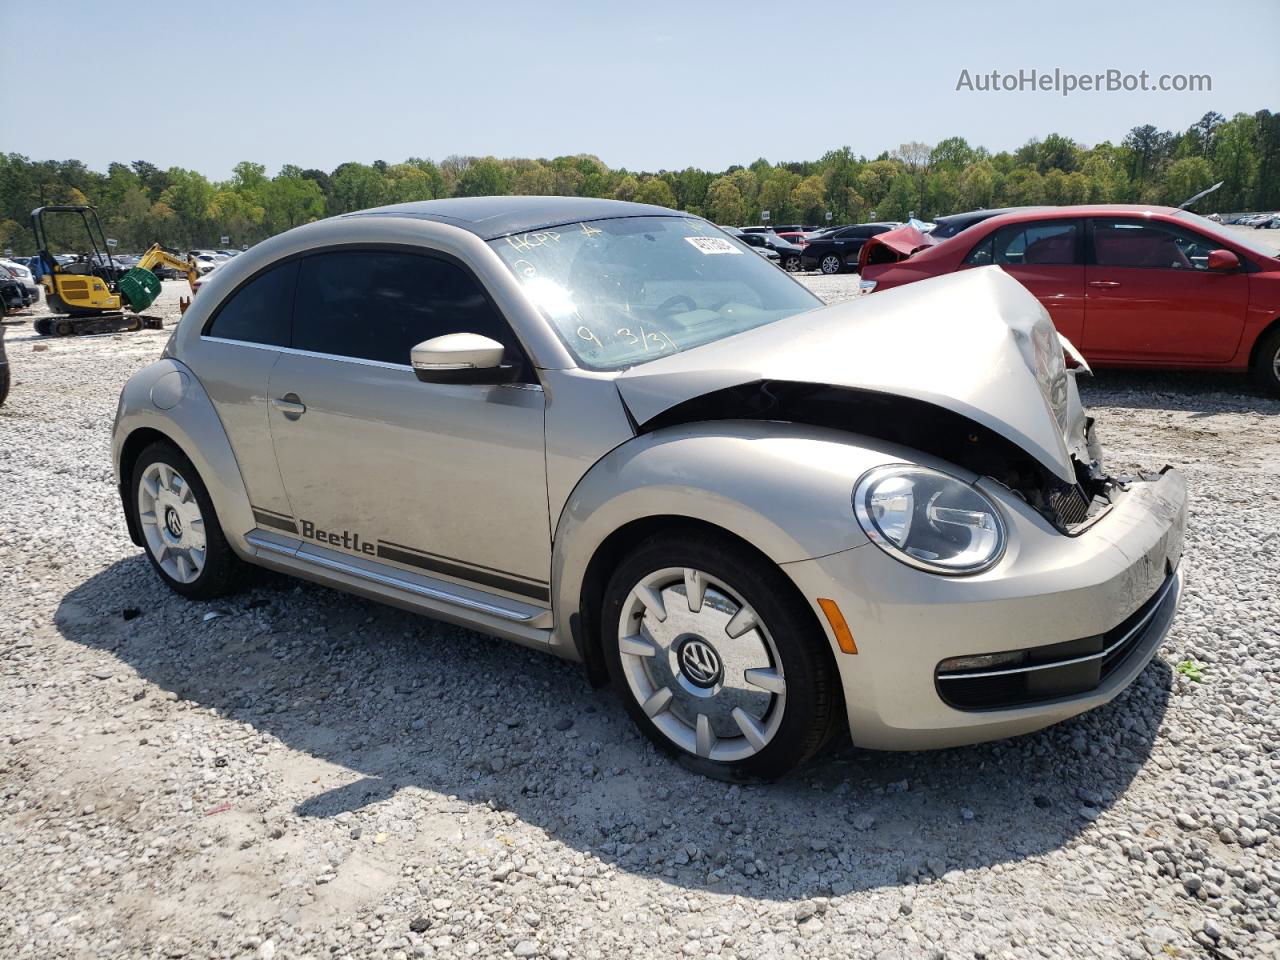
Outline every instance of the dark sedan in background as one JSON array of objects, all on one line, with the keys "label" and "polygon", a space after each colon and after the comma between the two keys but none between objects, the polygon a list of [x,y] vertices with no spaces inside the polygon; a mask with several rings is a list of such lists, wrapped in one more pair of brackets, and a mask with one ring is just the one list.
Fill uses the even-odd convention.
[{"label": "dark sedan in background", "polygon": [[802,251],[801,266],[807,270],[819,270],[825,274],[836,274],[849,269],[856,269],[859,253],[868,238],[888,231],[900,225],[895,222],[878,222],[852,225],[838,228],[823,236],[811,239]]},{"label": "dark sedan in background", "polygon": [[802,263],[803,247],[773,233],[753,233],[743,232],[737,237],[743,242],[751,246],[773,251],[778,254],[779,264],[788,272],[795,273],[801,271]]}]

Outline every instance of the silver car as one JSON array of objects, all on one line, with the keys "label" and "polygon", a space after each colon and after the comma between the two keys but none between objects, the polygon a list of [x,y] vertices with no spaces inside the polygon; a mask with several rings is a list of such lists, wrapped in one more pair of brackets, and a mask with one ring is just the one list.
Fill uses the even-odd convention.
[{"label": "silver car", "polygon": [[644,733],[695,770],[731,780],[776,778],[805,761],[845,726],[856,745],[887,749],[942,747],[1029,732],[1111,700],[1141,672],[1167,631],[1179,599],[1186,490],[1176,470],[1124,478],[1107,475],[1074,381],[1085,368],[1034,297],[997,267],[974,269],[831,307],[705,220],[659,207],[582,198],[503,197],[442,200],[380,208],[309,224],[263,242],[212,273],[159,359],[124,386],[114,428],[113,461],[130,533],[172,590],[202,600],[232,589],[251,565],[268,567],[581,661],[593,683],[610,683]]}]

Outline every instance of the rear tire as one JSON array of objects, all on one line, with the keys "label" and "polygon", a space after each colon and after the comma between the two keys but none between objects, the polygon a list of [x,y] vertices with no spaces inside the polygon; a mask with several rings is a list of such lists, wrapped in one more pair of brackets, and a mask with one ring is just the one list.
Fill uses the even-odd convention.
[{"label": "rear tire", "polygon": [[[839,726],[842,704],[837,672],[825,637],[811,610],[778,568],[731,538],[692,532],[657,535],[641,544],[618,566],[605,589],[600,634],[611,683],[635,723],[659,747],[694,772],[732,782],[768,781],[784,776],[811,758]],[[658,621],[654,597],[666,615]]]},{"label": "rear tire", "polygon": [[233,592],[242,582],[245,565],[232,551],[223,533],[207,489],[194,466],[185,455],[170,443],[156,442],[145,448],[133,464],[129,497],[129,508],[142,535],[147,556],[155,570],[170,589],[189,599],[208,600]]},{"label": "rear tire", "polygon": [[835,275],[841,272],[843,268],[842,261],[838,254],[833,253],[824,255],[820,263],[820,269],[823,274],[828,275]]},{"label": "rear tire", "polygon": [[1280,395],[1280,325],[1264,336],[1259,344],[1252,369],[1252,375],[1258,387],[1273,395]]}]

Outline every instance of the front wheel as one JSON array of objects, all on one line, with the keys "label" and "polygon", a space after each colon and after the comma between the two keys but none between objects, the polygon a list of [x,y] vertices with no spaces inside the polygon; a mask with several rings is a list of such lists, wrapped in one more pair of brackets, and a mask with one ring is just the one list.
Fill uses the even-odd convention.
[{"label": "front wheel", "polygon": [[1252,369],[1253,376],[1258,386],[1269,393],[1280,395],[1280,327],[1277,327],[1264,337],[1259,345]]},{"label": "front wheel", "polygon": [[838,274],[842,268],[842,263],[840,257],[835,254],[828,254],[823,257],[820,263],[820,269],[823,274],[830,275]]},{"label": "front wheel", "polygon": [[790,273],[798,273],[801,269],[801,257],[792,255],[785,258],[783,265],[785,270]]},{"label": "front wheel", "polygon": [[232,591],[238,585],[243,565],[227,543],[206,488],[195,468],[183,453],[169,443],[157,442],[147,447],[136,460],[132,472],[133,508],[151,565],[172,590],[191,599],[212,599]]},{"label": "front wheel", "polygon": [[813,615],[778,569],[731,540],[702,536],[666,536],[648,540],[621,564],[606,587],[601,634],[611,681],[633,719],[653,742],[697,773],[735,782],[777,779],[808,760],[830,738],[840,712],[837,679],[829,648]]}]

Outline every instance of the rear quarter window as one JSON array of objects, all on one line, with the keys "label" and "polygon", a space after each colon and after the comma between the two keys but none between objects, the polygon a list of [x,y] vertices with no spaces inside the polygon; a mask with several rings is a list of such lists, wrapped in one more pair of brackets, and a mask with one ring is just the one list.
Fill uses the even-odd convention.
[{"label": "rear quarter window", "polygon": [[204,334],[211,337],[284,347],[290,346],[293,302],[299,266],[299,262],[295,260],[268,269],[234,291],[218,307]]}]

